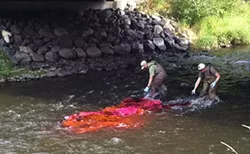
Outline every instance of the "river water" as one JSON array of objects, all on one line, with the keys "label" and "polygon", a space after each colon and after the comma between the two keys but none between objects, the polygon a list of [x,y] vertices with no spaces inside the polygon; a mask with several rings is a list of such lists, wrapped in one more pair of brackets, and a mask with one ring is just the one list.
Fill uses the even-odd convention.
[{"label": "river water", "polygon": [[[250,87],[249,73],[250,69],[250,49],[246,48],[237,48],[220,50],[215,53],[196,53],[190,58],[180,63],[182,66],[178,71],[168,71],[169,77],[166,83],[168,90],[166,98],[167,101],[186,100],[194,101],[197,105],[193,108],[185,109],[178,109],[175,111],[153,114],[145,116],[146,124],[140,128],[124,130],[109,129],[105,129],[95,132],[80,134],[73,134],[60,127],[60,123],[63,119],[63,117],[80,111],[96,111],[108,106],[118,104],[123,98],[140,93],[146,84],[147,80],[146,72],[135,72],[134,69],[113,71],[109,72],[91,72],[86,75],[61,78],[46,79],[21,83],[5,83],[0,85],[0,153],[7,154],[70,154],[83,153],[90,154],[94,153],[99,154],[174,154],[231,154],[233,152],[220,142],[224,142],[231,146],[240,154],[248,154],[250,150],[250,130],[242,126],[242,124],[250,126]],[[222,77],[219,86],[218,94],[223,102],[217,104],[213,104],[195,99],[190,94],[197,76],[196,66],[199,61],[210,63],[220,71]]]}]

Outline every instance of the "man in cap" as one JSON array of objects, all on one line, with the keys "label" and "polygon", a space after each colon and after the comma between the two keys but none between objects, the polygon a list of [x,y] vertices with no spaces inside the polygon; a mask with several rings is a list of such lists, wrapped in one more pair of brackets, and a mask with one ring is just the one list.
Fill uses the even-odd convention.
[{"label": "man in cap", "polygon": [[208,91],[208,95],[211,100],[213,100],[220,101],[219,97],[216,94],[216,92],[217,84],[220,78],[220,74],[211,66],[207,66],[203,63],[200,63],[198,66],[199,73],[197,81],[195,83],[194,89],[192,90],[192,94],[195,94],[196,92],[196,90],[200,83],[203,78],[203,88],[201,92],[200,91],[200,96],[203,97]]},{"label": "man in cap", "polygon": [[149,92],[150,92],[149,95],[150,98],[154,98],[157,94],[158,91],[161,86],[163,86],[164,80],[165,80],[167,76],[166,72],[162,66],[158,63],[154,61],[147,62],[146,60],[142,60],[140,66],[141,64],[141,69],[148,69],[149,71],[149,78],[148,83],[145,89],[144,88],[144,92],[148,93]]}]

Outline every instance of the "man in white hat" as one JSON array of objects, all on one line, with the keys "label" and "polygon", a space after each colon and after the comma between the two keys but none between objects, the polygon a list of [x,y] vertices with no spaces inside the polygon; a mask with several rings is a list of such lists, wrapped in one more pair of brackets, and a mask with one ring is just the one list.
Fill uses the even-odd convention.
[{"label": "man in white hat", "polygon": [[211,66],[207,66],[203,63],[200,63],[198,66],[199,73],[197,81],[195,83],[194,89],[192,90],[192,94],[195,94],[196,92],[196,90],[200,83],[203,78],[203,88],[201,92],[200,91],[200,96],[203,97],[208,91],[208,95],[210,99],[220,101],[219,97],[216,94],[216,92],[217,84],[220,78],[220,74]]},{"label": "man in white hat", "polygon": [[146,60],[142,60],[140,66],[141,64],[141,69],[148,69],[149,71],[149,78],[148,83],[145,89],[144,88],[144,92],[147,92],[147,94],[150,90],[149,96],[150,98],[154,98],[159,89],[163,84],[167,76],[166,72],[162,66],[158,63],[154,61],[148,62]]}]

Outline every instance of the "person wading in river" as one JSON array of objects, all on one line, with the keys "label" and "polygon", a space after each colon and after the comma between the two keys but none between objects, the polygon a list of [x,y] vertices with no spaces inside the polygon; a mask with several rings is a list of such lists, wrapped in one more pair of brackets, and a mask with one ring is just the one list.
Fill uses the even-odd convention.
[{"label": "person wading in river", "polygon": [[167,76],[166,72],[162,66],[158,63],[156,61],[152,61],[148,62],[145,60],[144,60],[140,63],[142,71],[144,69],[148,69],[149,71],[149,78],[148,83],[146,88],[144,88],[144,92],[148,93],[148,97],[150,98],[154,98],[160,93],[158,93],[160,88],[162,87],[165,91],[167,89],[163,83]]},{"label": "person wading in river", "polygon": [[218,96],[216,94],[217,84],[220,78],[220,74],[211,66],[206,66],[205,64],[201,63],[198,66],[198,68],[199,72],[197,82],[196,80],[194,88],[191,93],[194,94],[196,93],[196,90],[200,83],[203,78],[203,88],[200,93],[200,97],[202,97],[206,95],[208,91],[208,93],[209,99],[218,101],[219,102],[220,100]]}]

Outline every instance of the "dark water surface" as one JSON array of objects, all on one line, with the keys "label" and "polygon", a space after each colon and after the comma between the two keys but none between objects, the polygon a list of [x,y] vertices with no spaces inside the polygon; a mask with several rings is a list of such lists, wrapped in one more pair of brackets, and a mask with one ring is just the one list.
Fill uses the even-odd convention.
[{"label": "dark water surface", "polygon": [[[183,62],[182,66],[191,66],[191,71],[170,72],[169,77],[166,83],[168,87],[167,100],[174,101],[180,99],[190,99],[196,106],[192,108],[188,109],[150,115],[145,116],[146,124],[141,128],[137,129],[121,130],[107,129],[96,132],[75,135],[71,134],[59,126],[64,116],[75,113],[79,111],[95,111],[111,105],[117,104],[124,98],[129,96],[134,93],[140,93],[146,84],[147,80],[146,72],[135,73],[134,70],[110,72],[91,72],[86,75],[61,78],[46,79],[21,83],[6,83],[0,85],[0,153],[17,154],[24,154],[28,153],[37,154],[62,154],[66,153],[107,154],[174,154],[229,154],[234,153],[219,142],[222,141],[230,145],[240,154],[248,154],[250,150],[250,130],[240,125],[250,125],[250,88],[249,71],[250,65],[246,61],[250,59],[250,50],[241,48],[233,50],[223,50],[213,55],[207,54],[195,54],[189,59]],[[223,102],[216,104],[194,100],[190,94],[197,75],[196,66],[199,61],[212,64],[219,69],[222,76],[219,87],[218,93]],[[244,62],[237,62],[242,59]]]}]

